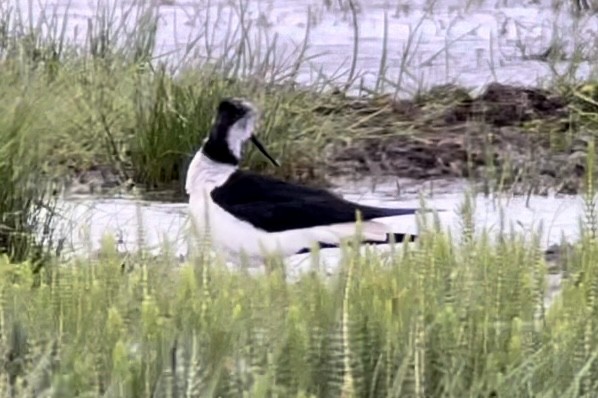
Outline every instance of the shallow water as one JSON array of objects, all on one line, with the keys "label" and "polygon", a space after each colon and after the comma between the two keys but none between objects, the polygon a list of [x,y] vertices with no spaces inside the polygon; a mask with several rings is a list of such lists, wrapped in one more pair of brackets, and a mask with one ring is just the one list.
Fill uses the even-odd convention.
[{"label": "shallow water", "polygon": [[[597,35],[598,15],[587,14],[577,21],[566,10],[556,13],[547,0],[532,4],[528,1],[477,1],[467,9],[464,2],[454,0],[435,2],[432,12],[427,12],[426,1],[407,1],[369,0],[359,1],[357,71],[361,77],[355,84],[373,88],[379,75],[383,50],[386,44],[385,75],[389,78],[382,89],[407,97],[420,87],[451,82],[477,88],[491,81],[529,85],[550,79],[553,75],[547,62],[524,60],[522,50],[527,56],[540,54],[546,50],[555,36],[563,39],[565,52],[570,55],[577,41],[592,47]],[[229,44],[240,39],[245,31],[251,42],[245,53],[249,57],[268,61],[269,68],[294,64],[309,26],[308,45],[305,55],[312,60],[300,66],[296,80],[302,83],[311,83],[337,76],[340,84],[346,82],[354,47],[354,32],[351,14],[346,10],[340,10],[338,4],[348,5],[348,1],[331,1],[336,8],[326,9],[324,0],[218,0],[188,1],[163,1],[159,9],[160,18],[156,54],[178,62],[187,51],[201,61],[218,59],[229,46],[228,60],[244,59]],[[37,21],[43,8],[46,14],[69,15],[65,32],[70,40],[81,42],[85,40],[88,19],[94,15],[96,2],[81,0],[48,0],[41,9],[36,1],[30,12]],[[262,63],[248,65],[247,71],[267,79],[269,74],[262,70]],[[584,61],[574,73],[580,77],[590,74],[592,62]],[[29,0],[10,0],[9,4],[18,4],[27,14]],[[131,2],[119,2],[113,13],[118,16]],[[557,63],[557,69],[564,70],[570,62]],[[100,2],[100,4],[113,4],[114,0]],[[271,52],[267,45],[276,42]],[[389,32],[385,35],[385,18]]]},{"label": "shallow water", "polygon": [[[67,233],[66,252],[86,254],[101,249],[103,237],[110,235],[118,241],[117,250],[123,254],[133,252],[140,246],[151,253],[158,254],[167,244],[181,261],[187,256],[190,239],[187,203],[165,203],[145,201],[134,198],[102,198],[87,196],[69,197],[60,204],[64,218],[60,224],[62,233]],[[506,232],[512,230],[530,237],[534,233],[540,232],[542,249],[564,241],[573,242],[579,237],[579,223],[583,213],[583,202],[580,197],[567,195],[539,197],[514,197],[504,194],[490,196],[475,195],[475,234],[487,229],[492,237],[501,229],[501,216]],[[465,181],[444,182],[439,189],[437,182],[402,184],[401,194],[397,194],[397,183],[376,184],[373,188],[362,181],[350,183],[344,181],[343,188],[334,190],[349,200],[367,204],[382,206],[419,207],[423,201],[427,207],[442,210],[438,215],[443,229],[451,231],[454,238],[458,238],[462,231],[459,208],[464,202],[467,185]],[[321,272],[330,275],[337,269],[340,253],[339,249],[322,249],[317,264],[309,254],[294,255],[286,259],[288,277],[292,280],[303,273],[316,267]],[[379,219],[397,232],[418,233],[416,216],[402,216]],[[547,274],[546,306],[550,305],[558,294],[562,281],[562,273]],[[383,252],[390,248],[386,244],[368,248]],[[249,272],[263,272],[263,269],[257,268]]]},{"label": "shallow water", "polygon": [[[177,254],[185,255],[187,248],[185,238],[188,234],[188,215],[186,203],[168,203],[142,200],[131,197],[103,198],[88,196],[73,196],[60,203],[64,216],[60,229],[68,233],[68,247],[72,250],[89,249],[96,250],[100,248],[101,239],[104,234],[112,234],[119,242],[119,251],[134,251],[140,243],[151,250],[158,250],[165,241],[177,248]],[[506,232],[512,227],[515,232],[530,234],[541,229],[541,241],[544,248],[561,242],[563,236],[569,241],[575,241],[579,235],[579,222],[583,212],[583,201],[579,196],[562,195],[522,197],[499,194],[488,196],[477,194],[475,198],[475,223],[477,232],[485,229],[492,233],[499,232],[502,218]],[[361,203],[386,207],[420,207],[422,199],[428,208],[442,210],[438,215],[442,225],[456,237],[461,231],[459,210],[465,199],[468,186],[464,181],[454,181],[441,187],[426,183],[417,183],[402,189],[398,195],[396,183],[381,183],[372,188],[361,182],[345,183],[342,188],[332,189],[347,199]],[[381,221],[389,225],[397,232],[417,233],[416,216],[385,217]],[[326,249],[333,254],[336,249]]]}]

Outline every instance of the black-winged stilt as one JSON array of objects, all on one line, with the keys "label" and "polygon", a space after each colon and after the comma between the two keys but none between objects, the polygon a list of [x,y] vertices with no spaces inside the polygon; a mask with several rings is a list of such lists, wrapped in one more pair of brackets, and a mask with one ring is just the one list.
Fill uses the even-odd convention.
[{"label": "black-winged stilt", "polygon": [[235,255],[243,254],[250,260],[261,261],[270,254],[287,256],[307,251],[316,244],[325,247],[339,246],[342,239],[354,237],[356,233],[356,219],[358,211],[362,221],[360,231],[363,243],[386,243],[403,241],[407,235],[389,231],[387,225],[371,220],[384,217],[415,214],[416,209],[382,208],[362,205],[348,201],[325,190],[295,184],[238,169],[244,143],[249,140],[274,164],[278,166],[278,162],[270,155],[256,137],[254,129],[260,113],[252,103],[238,98],[226,98],[219,103],[215,121],[202,147],[195,155],[189,166],[186,183],[191,214],[199,233],[208,233],[212,245],[218,250]]}]

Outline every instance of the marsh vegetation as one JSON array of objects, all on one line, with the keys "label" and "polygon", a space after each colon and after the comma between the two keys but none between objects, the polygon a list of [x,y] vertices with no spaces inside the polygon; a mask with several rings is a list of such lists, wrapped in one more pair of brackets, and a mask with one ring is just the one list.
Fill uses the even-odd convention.
[{"label": "marsh vegetation", "polygon": [[[354,1],[322,4],[321,12],[343,12],[354,34],[348,66],[334,75],[318,74],[314,82],[298,84],[302,70],[316,59],[308,50],[310,33],[321,15],[310,10],[304,41],[282,61],[275,40],[248,19],[217,41],[211,33],[190,37],[174,59],[158,56],[159,6],[136,2],[120,7],[99,2],[82,35],[72,38],[69,16],[48,5],[32,19],[34,3],[0,2],[0,396],[37,396],[184,397],[222,396],[373,397],[384,396],[582,396],[597,391],[596,272],[594,138],[598,129],[598,38],[595,26],[578,24],[573,48],[564,52],[561,31],[541,59],[554,73],[552,79],[535,88],[495,83],[476,91],[456,84],[420,85],[413,56],[419,45],[417,28],[405,39],[398,68],[389,61],[391,35],[386,24],[375,80],[358,69],[360,43],[358,16],[363,7]],[[140,252],[121,260],[108,236],[100,255],[61,256],[61,237],[54,233],[55,203],[67,189],[96,175],[99,191],[181,189],[188,161],[204,137],[221,97],[249,96],[264,110],[259,135],[283,166],[273,170],[258,154],[250,153],[244,166],[308,184],[328,185],[330,176],[374,174],[428,178],[468,176],[487,190],[542,193],[548,190],[584,194],[588,203],[580,240],[556,264],[564,278],[561,294],[549,307],[545,301],[547,266],[537,236],[512,233],[506,225],[496,237],[473,229],[468,199],[462,208],[463,236],[452,236],[436,224],[422,225],[422,240],[385,255],[344,250],[334,276],[313,270],[289,282],[283,265],[275,260],[266,273],[255,275],[211,261],[202,249],[178,265],[165,247],[157,258]],[[211,19],[199,3],[194,19],[207,28],[227,22]],[[574,3],[575,18],[593,14],[588,2]],[[248,3],[226,6],[243,17]],[[448,44],[429,63],[445,56],[450,65]],[[592,66],[580,81],[577,73],[583,63]],[[434,18],[434,4],[428,4],[425,18]],[[409,12],[408,5],[397,4],[396,14]],[[521,43],[521,58],[531,55]],[[459,13],[477,5],[470,1]],[[553,5],[566,11],[569,3]]]}]

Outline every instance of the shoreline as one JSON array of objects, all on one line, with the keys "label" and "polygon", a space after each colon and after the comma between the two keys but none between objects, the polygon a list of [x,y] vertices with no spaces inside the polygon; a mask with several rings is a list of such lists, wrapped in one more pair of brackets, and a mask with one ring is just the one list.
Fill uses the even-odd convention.
[{"label": "shoreline", "polygon": [[[411,100],[394,100],[389,96],[354,97],[335,92],[319,100],[310,115],[312,128],[320,119],[336,125],[325,136],[320,153],[312,153],[305,159],[297,159],[287,155],[281,159],[284,165],[280,171],[263,166],[259,171],[310,185],[331,187],[331,180],[341,178],[407,178],[417,181],[463,179],[479,184],[485,190],[544,195],[551,191],[568,194],[582,193],[587,165],[587,153],[595,121],[580,118],[580,101],[585,113],[598,112],[598,105],[592,103],[598,96],[598,83],[586,83],[564,95],[552,90],[491,83],[474,98],[464,88],[448,85],[435,87]],[[73,173],[68,178],[69,189],[79,193],[104,193],[111,190],[126,191],[141,183],[130,177],[140,173],[131,166],[127,169],[103,164]],[[187,157],[180,156],[178,178],[145,188],[148,193],[172,190],[181,196]],[[310,144],[309,137],[285,143],[277,135],[267,139],[274,146],[297,144],[296,152],[306,149]],[[333,131],[345,133],[335,137]]]}]

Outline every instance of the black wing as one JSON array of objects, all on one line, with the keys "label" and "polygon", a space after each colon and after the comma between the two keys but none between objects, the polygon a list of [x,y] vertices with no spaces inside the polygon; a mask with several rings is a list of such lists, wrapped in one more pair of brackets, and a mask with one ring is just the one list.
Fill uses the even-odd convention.
[{"label": "black wing", "polygon": [[402,209],[380,208],[357,204],[346,200],[326,190],[293,184],[269,177],[241,171],[236,171],[223,185],[213,190],[211,194],[213,201],[236,217],[248,222],[255,226],[268,232],[278,232],[290,229],[296,229],[347,222],[352,222],[356,220],[356,211],[360,211],[363,220],[382,217],[415,214],[417,209]]}]

